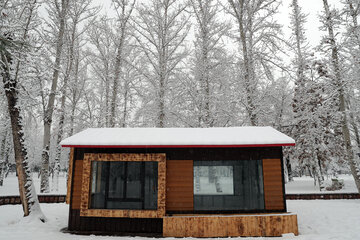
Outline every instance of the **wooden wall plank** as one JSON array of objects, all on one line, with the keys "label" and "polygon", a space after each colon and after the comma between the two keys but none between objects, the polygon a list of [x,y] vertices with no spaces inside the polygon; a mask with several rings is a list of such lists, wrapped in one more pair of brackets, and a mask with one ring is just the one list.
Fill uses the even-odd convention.
[{"label": "wooden wall plank", "polygon": [[193,160],[172,160],[167,162],[167,170],[166,203],[166,211],[175,211],[192,210],[194,209],[193,202]]},{"label": "wooden wall plank", "polygon": [[262,215],[213,215],[203,216],[205,215],[197,216],[167,216],[163,218],[163,237],[218,237],[259,236],[280,236],[286,233],[293,233],[298,236],[297,218],[296,214],[264,214]]},{"label": "wooden wall plank", "polygon": [[69,163],[67,179],[67,189],[66,200],[66,204],[70,204],[71,188],[72,178],[73,170],[74,152],[74,148],[71,148],[70,151],[69,159]]},{"label": "wooden wall plank", "polygon": [[284,202],[284,196],[282,180],[281,161],[280,159],[263,159],[263,169],[264,187],[265,209],[268,210],[281,210],[285,209]]},{"label": "wooden wall plank", "polygon": [[71,191],[71,196],[72,194],[71,200],[72,198],[71,203],[72,209],[80,209],[81,199],[82,179],[83,161],[81,160],[75,160],[74,169],[74,176],[72,177],[73,185]]}]

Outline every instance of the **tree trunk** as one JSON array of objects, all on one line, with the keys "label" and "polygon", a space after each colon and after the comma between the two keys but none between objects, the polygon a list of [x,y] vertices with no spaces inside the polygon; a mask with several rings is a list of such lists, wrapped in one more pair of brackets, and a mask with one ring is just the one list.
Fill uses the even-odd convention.
[{"label": "tree trunk", "polygon": [[64,130],[65,110],[65,103],[68,84],[72,70],[73,66],[74,58],[74,52],[75,36],[76,32],[77,22],[74,22],[74,24],[72,27],[71,40],[70,44],[69,55],[68,66],[65,73],[62,91],[60,112],[59,123],[59,128],[57,136],[56,152],[55,156],[53,174],[53,187],[52,185],[53,190],[57,192],[59,190],[58,185],[58,181],[60,169],[61,149],[62,149],[60,143],[63,137]]},{"label": "tree trunk", "polygon": [[24,143],[24,131],[22,123],[22,118],[20,114],[20,108],[18,105],[18,96],[17,81],[11,78],[10,72],[11,72],[10,67],[12,63],[11,57],[2,55],[1,58],[1,74],[3,79],[6,98],[7,98],[8,108],[11,124],[13,143],[15,156],[16,170],[18,178],[19,192],[25,217],[31,214],[38,214],[40,220],[44,222],[46,220],[41,211],[36,192],[33,183],[28,164],[27,152]]},{"label": "tree trunk", "polygon": [[125,42],[127,24],[135,5],[135,0],[131,1],[126,1],[112,0],[115,5],[115,10],[117,11],[118,19],[120,25],[119,29],[120,31],[117,48],[117,53],[115,61],[114,72],[114,79],[113,84],[110,114],[110,127],[115,127],[116,110],[116,106],[118,91],[119,82],[122,64],[123,58],[123,50]]},{"label": "tree trunk", "polygon": [[338,88],[338,94],[340,109],[339,109],[342,115],[342,131],[345,145],[346,149],[347,159],[359,193],[360,193],[360,171],[356,165],[356,161],[354,155],[351,143],[351,138],[346,111],[348,108],[346,105],[345,97],[345,93],[343,81],[341,76],[339,58],[339,53],[338,48],[336,44],[334,31],[333,28],[333,21],[327,0],[323,0],[324,8],[326,16],[327,21],[326,23],[328,31],[329,36],[329,40],[331,48],[331,59],[335,74],[336,87]]},{"label": "tree trunk", "polygon": [[[254,93],[255,89],[254,85],[255,75],[253,58],[252,53],[252,35],[246,36],[246,29],[244,26],[244,1],[239,1],[239,7],[233,0],[229,0],[229,2],[234,11],[236,15],[237,23],[239,28],[241,48],[243,57],[244,71],[245,72],[244,76],[246,97],[246,108],[250,122],[251,126],[256,126],[258,123],[258,118],[256,112],[256,107],[254,103]],[[248,19],[249,23],[248,29],[250,29],[251,23],[251,17]]]},{"label": "tree trunk", "polygon": [[210,68],[209,59],[208,38],[208,29],[206,29],[206,24],[205,22],[205,26],[202,26],[201,31],[201,39],[200,43],[201,45],[200,74],[200,78],[199,80],[202,87],[202,95],[204,112],[203,115],[203,122],[205,127],[209,127],[212,125],[210,107],[210,73],[209,75]]},{"label": "tree trunk", "polygon": [[[71,106],[70,123],[69,136],[72,136],[74,132],[75,122],[75,113],[79,99],[79,98],[82,93],[76,88],[72,90],[72,101],[71,99],[72,104]],[[80,60],[79,48],[77,48],[77,51],[75,56],[74,75],[74,86],[78,86],[80,84],[79,81],[79,68]]]},{"label": "tree trunk", "polygon": [[0,186],[3,186],[3,182],[5,178],[5,174],[6,166],[7,163],[5,161],[1,161],[3,162],[0,162]]},{"label": "tree trunk", "polygon": [[111,103],[110,127],[115,127],[116,109],[116,104],[117,100],[118,90],[120,75],[122,64],[122,55],[125,37],[125,30],[126,22],[123,23],[123,25],[120,29],[120,36],[117,49],[117,53],[115,61],[115,67],[112,96]]},{"label": "tree trunk", "polygon": [[5,177],[5,171],[7,163],[4,159],[0,158],[0,186],[3,186],[3,182]]},{"label": "tree trunk", "polygon": [[128,109],[128,102],[129,86],[128,79],[126,79],[125,81],[124,92],[125,90],[124,97],[124,103],[123,118],[122,125],[121,125],[124,129],[126,126],[127,117]]},{"label": "tree trunk", "polygon": [[60,19],[59,32],[57,38],[56,47],[56,51],[54,67],[54,71],[53,73],[51,90],[46,110],[44,114],[44,130],[43,145],[42,160],[41,177],[41,181],[40,192],[50,192],[49,183],[49,155],[51,139],[51,130],[52,118],[54,107],[55,98],[60,68],[61,57],[63,45],[63,38],[65,30],[65,19],[68,7],[68,0],[61,0],[61,14]]},{"label": "tree trunk", "polygon": [[289,182],[294,181],[293,178],[292,168],[291,165],[290,158],[288,155],[286,158],[286,167],[287,171],[288,179]]},{"label": "tree trunk", "polygon": [[200,82],[202,86],[203,100],[204,109],[203,120],[205,127],[211,127],[212,125],[210,103],[210,76],[209,72],[210,70],[209,57],[208,40],[207,29],[203,28],[201,34],[201,49],[202,55],[200,62],[201,60],[200,75]]},{"label": "tree trunk", "polygon": [[6,145],[8,136],[8,128],[5,129],[4,137],[1,142],[0,151],[0,186],[3,186],[3,182],[5,177],[6,170],[8,163],[8,156],[7,149],[8,149]]},{"label": "tree trunk", "polygon": [[106,61],[105,70],[105,76],[104,81],[105,79],[105,126],[108,127],[110,126],[110,121],[111,115],[109,109],[110,111],[110,87],[109,70],[108,64]]},{"label": "tree trunk", "polygon": [[[159,75],[158,98],[158,116],[157,123],[156,127],[160,128],[164,128],[165,126],[165,97],[166,89],[165,89],[167,78],[166,79],[167,73],[167,64],[165,59],[166,57],[167,48],[165,45],[165,39],[161,39],[162,44],[161,47],[161,51],[159,55]],[[167,16],[165,16],[165,20],[164,21],[166,26],[167,19]],[[165,36],[162,37],[165,38]]]},{"label": "tree trunk", "polygon": [[163,76],[161,74],[160,77],[159,81],[158,100],[158,104],[159,109],[157,123],[156,127],[160,128],[164,128],[165,126],[165,80]]}]

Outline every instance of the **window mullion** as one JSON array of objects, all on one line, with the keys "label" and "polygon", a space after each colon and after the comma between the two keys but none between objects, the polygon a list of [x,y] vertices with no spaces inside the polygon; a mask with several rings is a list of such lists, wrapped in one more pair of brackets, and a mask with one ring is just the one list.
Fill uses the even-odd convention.
[{"label": "window mullion", "polygon": [[127,199],[127,191],[128,175],[128,162],[124,162],[124,176],[125,176],[123,188],[123,198],[126,199]]},{"label": "window mullion", "polygon": [[109,193],[109,189],[110,173],[110,162],[106,162],[106,170],[107,174],[106,172],[107,175],[105,189],[105,200],[104,207],[106,210],[107,206],[109,197],[108,198]]},{"label": "window mullion", "polygon": [[141,185],[141,195],[142,205],[142,209],[146,208],[145,207],[145,162],[142,162],[141,165],[140,177]]}]

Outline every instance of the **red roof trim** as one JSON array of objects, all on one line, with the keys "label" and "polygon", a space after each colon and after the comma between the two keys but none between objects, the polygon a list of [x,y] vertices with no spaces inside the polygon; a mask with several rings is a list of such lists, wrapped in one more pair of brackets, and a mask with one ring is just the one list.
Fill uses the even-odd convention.
[{"label": "red roof trim", "polygon": [[290,146],[295,146],[295,144],[293,143],[288,143],[284,144],[261,144],[241,145],[62,145],[62,147],[66,147],[85,148],[232,148],[253,147],[269,147]]}]

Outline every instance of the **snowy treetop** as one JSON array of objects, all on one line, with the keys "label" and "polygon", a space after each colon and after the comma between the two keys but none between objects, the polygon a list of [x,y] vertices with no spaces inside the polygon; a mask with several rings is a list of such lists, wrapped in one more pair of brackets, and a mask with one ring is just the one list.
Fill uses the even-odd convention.
[{"label": "snowy treetop", "polygon": [[63,147],[84,146],[109,146],[107,147],[122,146],[235,146],[243,147],[250,146],[255,146],[272,145],[281,146],[296,145],[293,139],[271,127],[232,127],[230,128],[89,128],[62,141],[61,144]]}]

